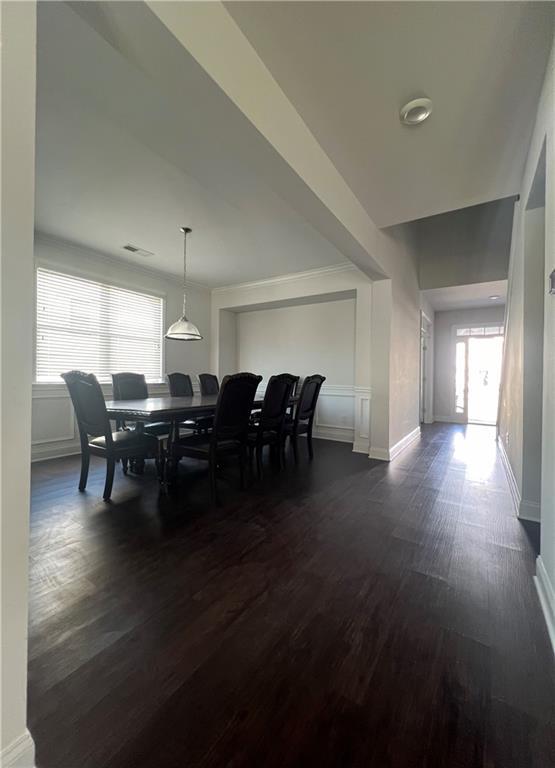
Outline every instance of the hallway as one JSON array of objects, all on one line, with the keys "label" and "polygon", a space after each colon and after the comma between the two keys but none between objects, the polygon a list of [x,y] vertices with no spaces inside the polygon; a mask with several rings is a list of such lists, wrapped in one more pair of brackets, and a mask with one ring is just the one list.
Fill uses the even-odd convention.
[{"label": "hallway", "polygon": [[99,498],[104,466],[93,464],[88,494],[76,493],[78,456],[34,464],[31,551],[29,722],[36,743],[38,768],[84,768],[273,767],[480,768],[548,768],[555,764],[555,675],[552,653],[533,581],[537,530],[527,532],[515,516],[492,427],[437,424],[423,427],[422,437],[389,465],[352,452],[347,444],[316,440],[316,459],[276,474],[268,470],[248,494],[239,494],[231,468],[219,509],[205,507],[204,479],[191,464],[178,495],[160,498],[153,478],[120,477],[109,508]]}]

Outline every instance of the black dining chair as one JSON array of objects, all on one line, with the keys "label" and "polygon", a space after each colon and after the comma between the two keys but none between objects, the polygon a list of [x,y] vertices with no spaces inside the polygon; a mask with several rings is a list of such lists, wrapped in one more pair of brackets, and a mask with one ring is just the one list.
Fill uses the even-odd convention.
[{"label": "black dining chair", "polygon": [[194,393],[190,375],[179,372],[167,373],[167,378],[169,387],[170,395],[174,397],[192,397]]},{"label": "black dining chair", "polygon": [[315,412],[321,387],[326,377],[318,374],[314,374],[305,378],[303,382],[299,398],[293,417],[286,419],[284,426],[284,435],[289,436],[293,449],[294,457],[296,463],[298,460],[298,452],[297,439],[299,435],[306,434],[307,438],[307,446],[310,459],[313,459],[313,452],[312,435]]},{"label": "black dining chair", "polygon": [[[167,375],[170,394],[173,397],[194,397],[194,392],[190,375],[179,372],[174,372]],[[194,431],[208,431],[212,426],[213,420],[213,416],[201,416],[194,419],[189,419],[180,423],[180,426]]]},{"label": "black dining chair", "polygon": [[173,471],[176,472],[178,460],[182,457],[187,457],[209,461],[211,502],[217,502],[217,492],[216,475],[218,463],[224,456],[237,455],[239,459],[241,488],[244,488],[249,418],[258,385],[262,377],[251,373],[240,373],[224,377],[219,393],[214,418],[212,433],[186,436],[175,442],[172,447]]},{"label": "black dining chair", "polygon": [[[128,372],[112,373],[113,400],[134,400],[147,399],[149,395],[146,379],[143,374]],[[169,436],[172,425],[166,422],[156,422],[144,423],[140,422],[133,426],[135,430],[158,437],[165,438]],[[144,471],[144,461],[140,459],[134,459],[129,462],[130,467],[133,472],[141,475]],[[126,422],[117,420],[116,425],[117,429],[128,429]],[[122,465],[125,473],[128,466],[128,458],[122,457]]]},{"label": "black dining chair", "polygon": [[202,373],[197,377],[199,378],[200,390],[202,395],[218,395],[220,387],[217,376],[212,374],[206,373]]},{"label": "black dining chair", "polygon": [[252,418],[247,440],[252,460],[253,455],[256,451],[257,477],[262,477],[262,460],[263,448],[267,445],[274,451],[279,466],[282,460],[285,438],[283,430],[287,411],[298,377],[284,373],[270,377],[267,385],[261,410],[257,414],[253,425]]},{"label": "black dining chair", "polygon": [[[129,372],[112,373],[113,395],[113,400],[132,400],[147,399],[149,396],[148,388],[145,376],[141,374]],[[142,431],[155,436],[165,437],[169,435],[171,424],[164,422],[153,422],[142,425]],[[123,422],[118,426],[125,427]]]},{"label": "black dining chair", "polygon": [[104,397],[100,385],[94,375],[75,370],[63,374],[74,408],[78,424],[81,446],[81,471],[78,489],[84,492],[87,482],[91,454],[105,458],[107,462],[106,480],[103,495],[104,500],[108,501],[111,495],[116,460],[130,457],[139,460],[147,458],[159,459],[159,440],[153,435],[133,430],[123,430],[112,432]]}]

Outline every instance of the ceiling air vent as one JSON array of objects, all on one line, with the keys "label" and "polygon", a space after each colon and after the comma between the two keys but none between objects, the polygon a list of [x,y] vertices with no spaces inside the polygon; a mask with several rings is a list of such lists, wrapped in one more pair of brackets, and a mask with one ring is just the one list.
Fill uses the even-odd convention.
[{"label": "ceiling air vent", "polygon": [[154,253],[144,249],[138,247],[131,244],[126,244],[122,248],[132,253],[142,257],[150,257],[154,256]]}]

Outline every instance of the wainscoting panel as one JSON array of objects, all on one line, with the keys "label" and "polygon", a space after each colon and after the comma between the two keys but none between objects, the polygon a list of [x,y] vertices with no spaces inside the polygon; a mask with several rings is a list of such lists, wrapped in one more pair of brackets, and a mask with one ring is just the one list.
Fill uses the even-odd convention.
[{"label": "wainscoting panel", "polygon": [[[35,461],[80,453],[80,444],[72,404],[64,384],[37,384],[33,386],[32,447],[32,461]],[[350,385],[324,385],[321,390],[315,419],[314,436],[323,439],[335,440],[353,444],[353,450],[368,453],[369,418],[370,410],[370,390],[365,388],[355,388]],[[149,392],[153,395],[168,393],[167,384],[149,384]],[[110,399],[112,395],[111,385],[102,385],[106,399]],[[194,390],[198,392],[198,383],[193,379]]]},{"label": "wainscoting panel", "polygon": [[314,437],[352,443],[354,442],[355,426],[355,398],[354,387],[347,385],[328,385],[324,384],[321,389],[315,418],[314,431]]},{"label": "wainscoting panel", "polygon": [[[35,461],[80,453],[80,442],[72,404],[65,384],[33,384],[32,403],[32,437],[31,460]],[[167,394],[168,389],[166,384],[149,384],[149,391],[152,395],[161,394]],[[103,389],[106,399],[111,399],[112,395],[111,385],[103,385]]]},{"label": "wainscoting panel", "polygon": [[353,451],[364,453],[368,455],[369,451],[370,421],[371,388],[354,387],[355,409],[355,431]]}]

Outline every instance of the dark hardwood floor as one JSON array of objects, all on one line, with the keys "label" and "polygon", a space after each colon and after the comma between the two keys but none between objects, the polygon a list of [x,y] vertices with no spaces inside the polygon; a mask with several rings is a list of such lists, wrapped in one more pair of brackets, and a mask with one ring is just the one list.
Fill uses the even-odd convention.
[{"label": "dark hardwood floor", "polygon": [[78,494],[78,457],[43,462],[33,467],[29,689],[29,724],[36,743],[38,768],[267,768],[350,767],[395,768],[552,768],[555,764],[555,665],[532,579],[535,555],[529,534],[515,518],[492,428],[437,425],[424,428],[422,439],[389,465],[351,453],[349,445],[315,440],[315,461],[308,463],[303,446],[301,463],[277,474],[267,467],[262,481],[239,493],[235,467],[224,468],[221,508],[209,508],[206,467],[189,462],[181,489],[171,498],[159,494],[153,466],[141,477],[116,475],[112,504],[101,501],[105,462],[93,463],[87,494]]}]

